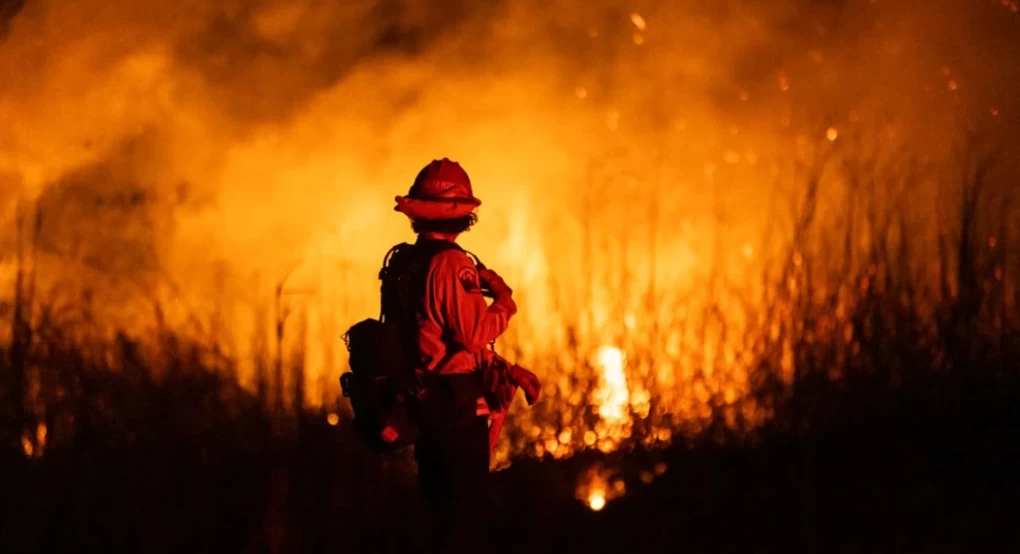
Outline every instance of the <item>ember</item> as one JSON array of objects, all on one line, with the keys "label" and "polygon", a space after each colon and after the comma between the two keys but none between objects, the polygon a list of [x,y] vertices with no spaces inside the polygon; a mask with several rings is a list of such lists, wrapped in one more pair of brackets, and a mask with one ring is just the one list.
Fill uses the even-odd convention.
[{"label": "ember", "polygon": [[606,469],[603,465],[597,463],[580,476],[576,491],[576,497],[594,511],[601,511],[609,501],[623,496],[626,491],[625,482],[614,471]]}]

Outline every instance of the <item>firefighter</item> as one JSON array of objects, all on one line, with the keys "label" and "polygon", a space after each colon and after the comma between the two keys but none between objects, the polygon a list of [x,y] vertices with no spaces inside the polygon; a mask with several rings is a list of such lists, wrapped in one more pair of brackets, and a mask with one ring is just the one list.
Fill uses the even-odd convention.
[{"label": "firefighter", "polygon": [[[446,158],[431,162],[419,172],[407,196],[397,196],[395,210],[407,215],[418,238],[413,248],[429,257],[421,288],[415,289],[424,297],[416,304],[417,344],[421,367],[431,378],[427,402],[423,400],[418,419],[421,435],[415,446],[419,485],[432,522],[434,550],[445,553],[479,552],[483,545],[487,522],[490,449],[489,425],[490,405],[486,400],[485,368],[491,367],[496,355],[486,347],[504,332],[517,311],[511,289],[493,269],[480,269],[456,243],[459,235],[469,230],[477,221],[475,210],[482,202],[474,197],[470,180],[459,164]],[[506,365],[505,379],[523,390],[531,402],[539,395],[540,383],[534,374],[517,366]],[[484,288],[492,299],[490,304],[483,295]]]}]

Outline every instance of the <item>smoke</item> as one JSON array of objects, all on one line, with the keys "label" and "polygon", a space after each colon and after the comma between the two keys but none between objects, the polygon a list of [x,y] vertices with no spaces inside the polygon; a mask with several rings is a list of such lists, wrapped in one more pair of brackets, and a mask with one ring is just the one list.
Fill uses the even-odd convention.
[{"label": "smoke", "polygon": [[[876,150],[915,155],[942,172],[957,158],[962,136],[978,135],[1015,154],[1020,118],[1020,36],[1015,5],[998,2],[879,0],[629,2],[364,0],[330,3],[295,0],[178,1],[27,0],[0,4],[6,32],[0,46],[0,205],[5,221],[2,249],[13,253],[15,213],[39,212],[42,280],[76,298],[88,295],[114,327],[151,331],[154,303],[207,330],[225,317],[231,322],[221,338],[239,359],[251,355],[249,340],[268,324],[255,316],[279,286],[313,298],[308,341],[337,342],[343,327],[375,311],[375,269],[389,245],[410,238],[407,222],[391,211],[392,201],[427,161],[447,155],[466,166],[482,199],[481,223],[464,241],[520,289],[524,308],[515,339],[526,355],[568,341],[566,325],[584,313],[582,332],[597,334],[644,309],[633,298],[649,287],[662,289],[662,304],[686,294],[721,266],[740,276],[747,259],[768,251],[764,229],[801,185],[782,176],[811,161],[830,141],[866,137]],[[920,182],[915,193],[924,218],[939,200]],[[324,373],[337,372],[337,354],[319,354]],[[825,213],[838,218],[840,206],[835,200]]]}]

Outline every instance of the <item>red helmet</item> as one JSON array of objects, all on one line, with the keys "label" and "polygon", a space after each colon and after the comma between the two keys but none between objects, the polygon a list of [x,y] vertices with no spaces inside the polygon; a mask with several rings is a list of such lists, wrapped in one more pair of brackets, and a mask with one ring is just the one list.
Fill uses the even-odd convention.
[{"label": "red helmet", "polygon": [[482,201],[474,197],[470,180],[467,174],[458,163],[444,158],[440,160],[434,160],[419,172],[407,195],[397,197],[395,210],[403,213],[412,219],[451,219],[471,214]]}]

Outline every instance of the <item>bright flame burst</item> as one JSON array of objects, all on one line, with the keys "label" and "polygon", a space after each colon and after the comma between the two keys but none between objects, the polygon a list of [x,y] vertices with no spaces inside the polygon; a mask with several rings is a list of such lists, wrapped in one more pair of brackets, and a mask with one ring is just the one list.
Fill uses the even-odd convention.
[{"label": "bright flame burst", "polygon": [[598,349],[595,356],[595,365],[600,371],[600,385],[593,395],[593,401],[598,407],[598,413],[608,424],[623,424],[629,419],[628,405],[629,393],[624,368],[626,358],[624,352],[618,348],[610,346],[603,346]]}]

